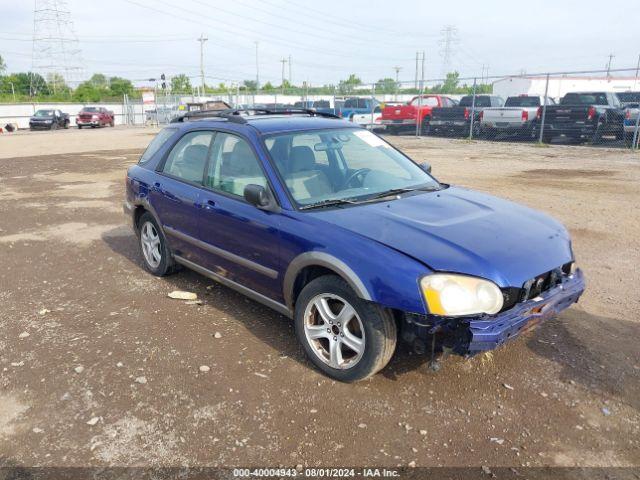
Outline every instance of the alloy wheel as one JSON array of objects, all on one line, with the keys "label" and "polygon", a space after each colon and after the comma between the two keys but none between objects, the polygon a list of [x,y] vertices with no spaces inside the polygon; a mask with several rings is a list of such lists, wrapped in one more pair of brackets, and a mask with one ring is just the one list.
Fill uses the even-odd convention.
[{"label": "alloy wheel", "polygon": [[143,255],[147,263],[154,269],[158,268],[161,262],[162,258],[160,237],[153,223],[147,221],[142,225],[140,238]]},{"label": "alloy wheel", "polygon": [[348,369],[354,367],[361,359],[365,350],[365,332],[362,322],[353,306],[339,296],[332,294],[321,294],[314,297],[307,305],[304,315],[304,331],[306,339],[315,355],[324,363],[332,368],[339,369]]}]

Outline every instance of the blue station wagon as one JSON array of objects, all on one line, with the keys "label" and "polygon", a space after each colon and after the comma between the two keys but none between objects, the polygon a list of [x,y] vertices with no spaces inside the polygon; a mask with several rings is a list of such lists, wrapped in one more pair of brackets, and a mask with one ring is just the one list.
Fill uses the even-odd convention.
[{"label": "blue station wagon", "polygon": [[310,360],[329,377],[348,382],[364,379],[383,369],[393,355],[398,338],[411,343],[416,350],[430,355],[434,366],[443,351],[467,355],[493,349],[577,302],[585,287],[582,271],[576,267],[570,237],[562,224],[539,212],[489,195],[438,182],[426,164],[419,165],[372,132],[331,115],[310,111],[280,113],[227,111],[188,113],[158,133],[135,166],[128,170],[124,208],[138,237],[145,268],[154,275],[167,275],[182,265],[236,290],[294,320],[296,334]]}]

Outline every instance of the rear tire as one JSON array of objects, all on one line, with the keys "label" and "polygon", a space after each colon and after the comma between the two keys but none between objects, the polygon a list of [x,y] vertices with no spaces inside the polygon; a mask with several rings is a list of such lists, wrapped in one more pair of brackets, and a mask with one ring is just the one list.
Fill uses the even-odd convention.
[{"label": "rear tire", "polygon": [[164,276],[175,272],[175,264],[164,234],[155,219],[150,213],[146,212],[139,218],[137,231],[138,237],[138,242],[145,269],[154,275],[159,276]]},{"label": "rear tire", "polygon": [[82,125],[78,125],[77,127],[78,129],[82,129]]},{"label": "rear tire", "polygon": [[354,382],[370,377],[386,366],[395,351],[397,336],[396,323],[390,312],[375,304],[359,298],[343,279],[334,275],[327,275],[315,279],[306,285],[297,298],[294,317],[296,334],[311,362],[327,376],[343,382]]},{"label": "rear tire", "polygon": [[70,125],[70,123],[67,119],[67,121],[65,121],[64,125],[64,129],[68,129]]}]

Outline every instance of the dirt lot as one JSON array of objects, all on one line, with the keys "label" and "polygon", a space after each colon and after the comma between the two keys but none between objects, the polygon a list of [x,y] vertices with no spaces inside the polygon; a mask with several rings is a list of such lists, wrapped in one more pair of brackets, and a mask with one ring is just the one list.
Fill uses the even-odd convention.
[{"label": "dirt lot", "polygon": [[[447,359],[440,373],[427,371],[425,360],[402,347],[389,366],[371,380],[354,385],[338,384],[317,373],[305,359],[287,319],[188,270],[160,280],[144,272],[136,242],[121,211],[124,173],[151,138],[151,130],[115,129],[49,132],[0,136],[0,465],[86,466],[91,465],[397,466],[414,462],[419,466],[640,466],[640,214],[640,155],[611,149],[392,137],[392,141],[416,159],[429,161],[440,180],[489,192],[546,211],[565,223],[573,235],[575,253],[588,278],[588,289],[581,301],[554,321],[486,357]],[[194,305],[166,297],[175,288],[196,292],[204,304]]]}]

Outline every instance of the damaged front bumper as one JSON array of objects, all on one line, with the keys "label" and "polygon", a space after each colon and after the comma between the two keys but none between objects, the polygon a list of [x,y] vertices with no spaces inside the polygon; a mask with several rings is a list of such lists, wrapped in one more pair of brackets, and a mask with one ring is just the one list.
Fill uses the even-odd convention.
[{"label": "damaged front bumper", "polygon": [[448,318],[432,316],[408,316],[403,337],[414,345],[415,349],[423,352],[427,350],[427,344],[436,337],[438,345],[461,355],[473,355],[480,352],[494,349],[524,333],[556,315],[578,301],[585,289],[585,283],[582,271],[578,268],[573,274],[563,278],[559,284],[535,298],[518,304],[506,311],[493,315],[483,315],[478,317]]},{"label": "damaged front bumper", "polygon": [[471,337],[467,353],[472,354],[487,350],[491,350],[516,337],[520,334],[533,328],[543,322],[554,317],[562,311],[578,301],[585,288],[584,278],[582,271],[578,269],[574,274],[568,277],[561,283],[552,289],[545,292],[534,299],[521,303],[506,311],[489,318],[470,320],[469,325]]}]

